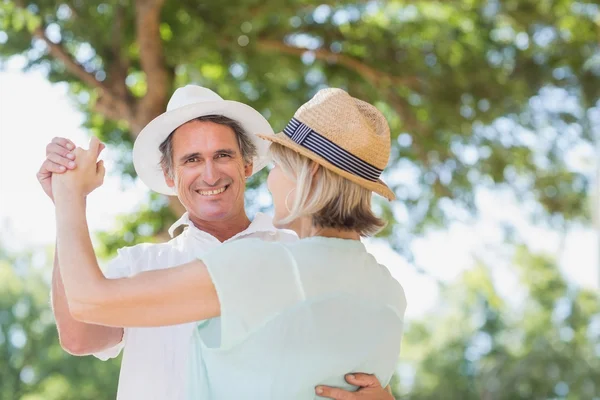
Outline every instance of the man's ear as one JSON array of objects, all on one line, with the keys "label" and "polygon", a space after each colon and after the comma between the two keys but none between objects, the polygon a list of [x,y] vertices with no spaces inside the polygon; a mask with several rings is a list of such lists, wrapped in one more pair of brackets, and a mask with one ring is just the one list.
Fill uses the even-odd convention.
[{"label": "man's ear", "polygon": [[163,174],[165,181],[167,184],[167,186],[174,189],[175,187],[175,183],[174,181],[164,169],[163,170]]}]

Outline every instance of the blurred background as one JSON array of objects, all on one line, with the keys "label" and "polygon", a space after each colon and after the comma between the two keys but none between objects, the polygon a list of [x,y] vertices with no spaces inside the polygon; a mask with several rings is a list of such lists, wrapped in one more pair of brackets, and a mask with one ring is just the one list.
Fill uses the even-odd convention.
[{"label": "blurred background", "polygon": [[[392,130],[392,154],[385,178],[399,198],[390,205],[375,197],[375,207],[390,223],[380,235],[364,243],[404,286],[408,300],[406,330],[392,390],[401,399],[600,399],[600,1],[543,0],[388,1],[212,0],[16,1],[0,1],[0,399],[115,399],[119,362],[67,355],[60,347],[48,301],[55,226],[52,206],[34,177],[45,156],[45,146],[54,136],[64,136],[85,147],[91,133],[108,144],[103,156],[109,172],[104,185],[90,196],[88,211],[96,248],[105,263],[122,246],[167,239],[166,230],[182,211],[177,199],[152,194],[137,180],[131,162],[131,145],[142,127],[162,111],[175,88],[191,83],[207,86],[226,98],[247,103],[261,112],[280,131],[298,107],[324,86],[340,87],[378,107],[386,115]],[[247,194],[248,213],[272,212],[262,173],[251,181]]]}]

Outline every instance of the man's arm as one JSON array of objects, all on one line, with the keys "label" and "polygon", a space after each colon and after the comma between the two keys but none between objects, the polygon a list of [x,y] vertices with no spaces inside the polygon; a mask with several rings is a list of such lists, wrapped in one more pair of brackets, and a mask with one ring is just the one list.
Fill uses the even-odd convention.
[{"label": "man's arm", "polygon": [[121,341],[124,332],[123,328],[110,327],[106,326],[91,324],[75,320],[70,313],[60,272],[57,248],[55,252],[52,280],[52,308],[56,322],[61,346],[64,350],[73,355],[86,355],[102,351],[115,346]]},{"label": "man's arm", "polygon": [[[58,251],[55,247],[55,253],[52,278],[51,300],[53,313],[56,321],[61,347],[70,354],[77,355],[85,355],[101,351],[117,345],[121,340],[124,332],[122,328],[108,327],[80,322],[74,319],[71,315],[68,307],[58,261]],[[71,150],[75,149],[74,143],[66,138],[55,137],[46,147],[46,159],[41,166],[37,176],[42,188],[53,202],[53,196],[51,187],[52,175],[63,173],[76,167],[75,157]],[[103,149],[104,145],[100,145],[99,152]]]}]

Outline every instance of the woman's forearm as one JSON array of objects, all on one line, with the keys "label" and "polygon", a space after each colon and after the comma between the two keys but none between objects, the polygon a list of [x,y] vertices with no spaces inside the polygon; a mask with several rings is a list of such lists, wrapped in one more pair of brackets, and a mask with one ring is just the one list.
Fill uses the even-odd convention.
[{"label": "woman's forearm", "polygon": [[106,279],[99,268],[90,238],[85,213],[85,198],[69,197],[69,193],[55,190],[54,195],[56,205],[57,245],[61,273],[70,312],[75,319],[87,323],[118,327],[171,325],[214,317],[220,315],[220,306],[216,292],[206,268],[199,260],[178,267],[145,272],[129,278],[115,279]]},{"label": "woman's forearm", "polygon": [[74,196],[65,191],[57,190],[54,195],[55,199],[57,234],[57,249],[60,262],[60,268],[63,282],[69,305],[73,304],[93,302],[94,298],[101,295],[101,287],[105,279],[98,265],[89,234],[86,217],[86,204],[85,197]]},{"label": "woman's forearm", "polygon": [[94,136],[90,142],[90,150],[75,149],[78,164],[76,169],[52,178],[52,189],[55,202],[57,230],[57,250],[60,261],[60,271],[70,312],[74,319],[92,324],[121,327],[169,325],[214,317],[220,314],[220,306],[215,288],[205,265],[198,260],[176,268],[145,272],[129,278],[115,279],[106,279],[99,267],[92,245],[87,224],[85,195],[100,185],[104,174],[103,166],[97,163],[99,143]]}]

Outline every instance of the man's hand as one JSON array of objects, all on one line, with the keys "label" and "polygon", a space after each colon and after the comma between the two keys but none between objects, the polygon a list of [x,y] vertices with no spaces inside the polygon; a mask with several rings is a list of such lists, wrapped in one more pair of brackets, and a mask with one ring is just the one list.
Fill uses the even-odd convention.
[{"label": "man's hand", "polygon": [[333,388],[325,386],[317,386],[315,393],[322,397],[338,400],[395,400],[388,387],[383,389],[376,376],[368,374],[358,373],[353,374],[348,374],[345,378],[348,383],[361,387],[357,391],[352,392],[337,388]]},{"label": "man's hand", "polygon": [[58,189],[64,195],[78,197],[84,197],[103,183],[105,171],[103,161],[97,162],[97,158],[101,149],[102,145],[97,137],[93,136],[90,141],[89,149],[85,150],[78,147],[73,152],[78,161],[77,168],[60,175],[56,175],[52,182],[52,190],[55,195]]},{"label": "man's hand", "polygon": [[[75,169],[76,165],[76,156],[73,151],[76,147],[73,142],[65,138],[55,137],[46,147],[46,159],[41,166],[36,176],[46,194],[54,201],[52,189],[52,174],[61,174],[69,170]],[[101,144],[98,151],[98,156],[105,146]]]}]

